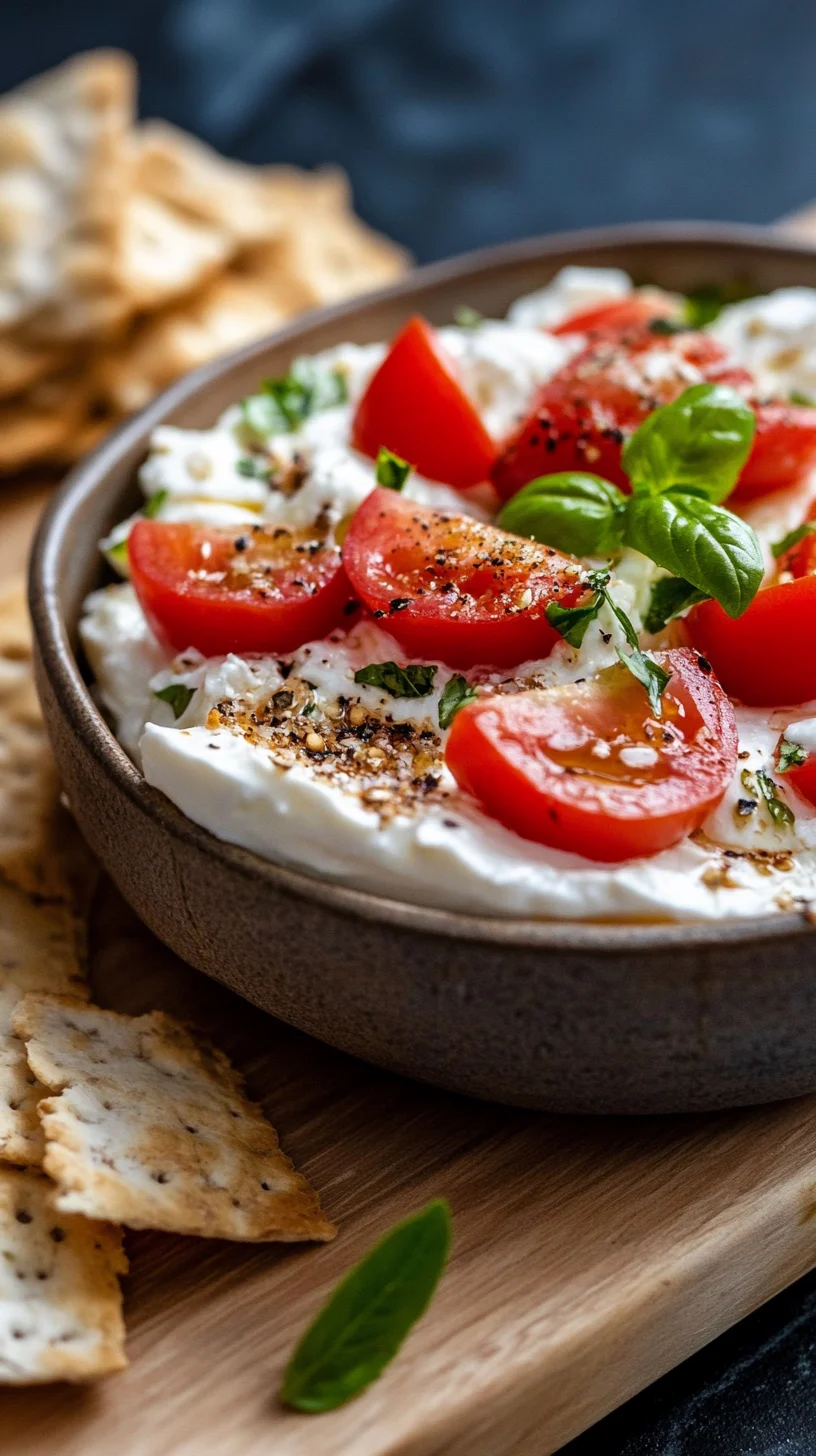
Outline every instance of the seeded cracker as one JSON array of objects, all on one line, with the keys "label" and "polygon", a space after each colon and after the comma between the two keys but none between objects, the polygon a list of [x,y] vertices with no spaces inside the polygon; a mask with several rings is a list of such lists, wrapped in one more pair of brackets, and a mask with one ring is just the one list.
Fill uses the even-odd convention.
[{"label": "seeded cracker", "polygon": [[329,1240],[336,1231],[321,1212],[316,1194],[279,1149],[277,1136],[258,1108],[246,1100],[240,1079],[221,1052],[195,1039],[184,1026],[160,1012],[132,1018],[64,998],[32,995],[22,1002],[13,1020],[14,1031],[25,1041],[30,1068],[51,1093],[39,1106],[46,1142],[44,1168],[57,1184],[56,1207],[61,1211],[171,1232],[254,1241]]},{"label": "seeded cracker", "polygon": [[128,1271],[119,1228],[54,1213],[52,1184],[37,1173],[0,1168],[0,1384],[29,1384],[58,1380],[81,1381],[126,1367],[122,1298],[118,1277]]}]

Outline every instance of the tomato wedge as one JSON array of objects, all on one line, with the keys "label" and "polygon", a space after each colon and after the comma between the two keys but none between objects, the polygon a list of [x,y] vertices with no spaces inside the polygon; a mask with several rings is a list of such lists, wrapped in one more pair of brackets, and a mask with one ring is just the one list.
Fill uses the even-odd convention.
[{"label": "tomato wedge", "polygon": [[590,681],[511,695],[485,697],[460,711],[454,720],[446,748],[446,761],[460,787],[478,799],[488,814],[524,838],[599,861],[616,862],[653,854],[674,844],[699,825],[722,797],[737,764],[738,738],[732,706],[706,665],[689,649],[678,649],[654,655],[672,676],[663,698],[663,718],[653,718],[645,691],[622,665],[606,669]]},{"label": "tomato wedge", "polygon": [[693,642],[710,660],[726,691],[750,706],[773,706],[805,702],[816,697],[816,576],[805,576],[797,580],[776,583],[760,590],[744,614],[734,621],[713,599],[695,606],[684,621]]},{"label": "tomato wedge", "polygon": [[254,527],[242,534],[192,525],[146,520],[135,524],[127,541],[132,583],[152,630],[163,643],[176,652],[193,647],[206,656],[236,653],[287,652],[334,629],[345,617],[352,595],[337,546],[278,528],[267,530]]},{"label": "tomato wedge", "polygon": [[386,357],[370,381],[358,405],[352,425],[352,445],[373,459],[384,446],[409,462],[420,475],[464,490],[487,479],[498,449],[460,383],[455,362],[446,355],[432,326],[420,317],[412,317],[393,341]]},{"label": "tomato wedge", "polygon": [[648,328],[649,323],[655,319],[674,317],[676,310],[671,300],[652,295],[634,292],[628,296],[588,308],[571,315],[549,331],[556,335],[586,334],[595,336],[604,335],[612,337],[638,332]]},{"label": "tomato wedge", "polygon": [[546,656],[559,638],[545,618],[545,608],[551,600],[570,604],[583,594],[581,563],[550,548],[463,516],[436,511],[404,499],[394,492],[378,488],[362,503],[352,519],[343,544],[343,562],[355,593],[412,656],[460,667],[477,665],[506,666]]},{"label": "tomato wedge", "polygon": [[540,389],[529,416],[505,443],[490,475],[499,496],[506,500],[531,480],[546,474],[572,470],[591,471],[628,490],[630,484],[621,466],[621,446],[654,408],[671,401],[693,383],[705,381],[726,384],[741,391],[756,409],[755,441],[734,492],[734,499],[752,499],[793,484],[816,464],[816,409],[773,402],[755,403],[755,385],[749,371],[730,364],[721,345],[709,335],[689,331],[665,338],[653,335],[646,329],[627,337],[599,336]]}]

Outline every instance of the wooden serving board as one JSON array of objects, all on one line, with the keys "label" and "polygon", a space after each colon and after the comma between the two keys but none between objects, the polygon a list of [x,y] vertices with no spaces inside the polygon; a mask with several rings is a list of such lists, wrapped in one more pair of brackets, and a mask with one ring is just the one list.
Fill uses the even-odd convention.
[{"label": "wooden serving board", "polygon": [[[93,914],[91,956],[95,994],[101,1004],[132,1013],[159,1007],[195,1021],[233,1056],[279,1131],[283,1146],[315,1184],[341,1232],[329,1246],[246,1246],[141,1233],[127,1236],[132,1269],[125,1288],[131,1368],[93,1387],[0,1391],[0,1450],[31,1456],[58,1449],[62,1456],[479,1456],[546,1456],[816,1264],[816,1098],[747,1112],[671,1119],[562,1120],[478,1104],[380,1073],[288,1029],[184,965],[146,931],[112,887],[103,883]],[[440,1194],[453,1206],[454,1244],[450,1266],[429,1310],[383,1378],[358,1400],[330,1415],[307,1417],[283,1411],[274,1396],[293,1343],[334,1282],[391,1223]],[[0,578],[17,571],[46,489],[5,487],[0,504]]]}]

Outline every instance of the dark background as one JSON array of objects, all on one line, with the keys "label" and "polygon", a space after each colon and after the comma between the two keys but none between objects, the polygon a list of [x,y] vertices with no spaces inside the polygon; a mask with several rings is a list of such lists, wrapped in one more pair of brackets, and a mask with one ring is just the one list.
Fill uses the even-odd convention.
[{"label": "dark background", "polygon": [[816,194],[816,5],[813,0],[413,0],[74,0],[0,0],[0,90],[89,45],[115,44],[133,51],[141,66],[143,111],[181,123],[229,154],[252,161],[339,162],[350,172],[360,212],[424,260],[526,233],[626,219],[689,217],[769,221]]},{"label": "dark background", "polygon": [[[358,209],[368,221],[408,246],[423,261],[468,248],[540,231],[614,221],[686,217],[770,221],[816,196],[816,3],[812,0],[395,0],[74,0],[29,0],[29,4],[0,0],[0,91],[86,47],[104,44],[130,49],[141,65],[143,114],[165,116],[202,136],[224,152],[253,162],[342,163],[352,178]],[[816,1349],[816,1276],[811,1276],[569,1447],[569,1456],[816,1456],[813,1366]]]}]

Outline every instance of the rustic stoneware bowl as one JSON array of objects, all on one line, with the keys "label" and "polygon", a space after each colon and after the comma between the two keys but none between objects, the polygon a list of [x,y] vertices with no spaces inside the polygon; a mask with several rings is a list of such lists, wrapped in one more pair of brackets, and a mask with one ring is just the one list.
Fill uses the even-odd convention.
[{"label": "rustic stoneware bowl", "polygon": [[738,277],[761,291],[788,284],[816,285],[816,251],[780,240],[770,231],[729,226],[651,225],[527,241],[423,269],[385,292],[313,316],[179,382],[121,429],[72,473],[41,524],[32,559],[30,584],[39,684],[48,727],[71,804],[89,844],[144,922],[182,957],[263,1008],[319,1038],[384,1067],[482,1098],[565,1112],[648,1113],[710,1109],[772,1100],[816,1090],[816,940],[809,921],[795,913],[713,925],[583,924],[477,917],[399,903],[288,870],[221,842],[185,818],[161,793],[149,787],[118,745],[90,698],[77,645],[77,622],[84,594],[105,578],[95,542],[137,504],[134,475],[155,424],[207,427],[234,398],[250,392],[260,376],[284,372],[294,353],[316,351],[346,338],[362,342],[388,337],[413,310],[445,323],[460,303],[500,316],[514,297],[542,285],[566,263],[623,267],[637,279],[681,290]]}]

